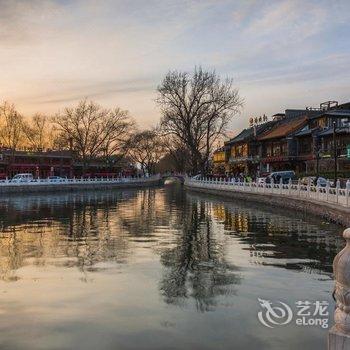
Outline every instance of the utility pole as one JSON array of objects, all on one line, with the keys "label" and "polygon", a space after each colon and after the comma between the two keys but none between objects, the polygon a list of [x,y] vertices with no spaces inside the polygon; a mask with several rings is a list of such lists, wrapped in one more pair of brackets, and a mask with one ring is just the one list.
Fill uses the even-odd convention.
[{"label": "utility pole", "polygon": [[334,161],[334,183],[338,182],[337,181],[337,154],[336,137],[336,121],[333,121],[333,143]]}]

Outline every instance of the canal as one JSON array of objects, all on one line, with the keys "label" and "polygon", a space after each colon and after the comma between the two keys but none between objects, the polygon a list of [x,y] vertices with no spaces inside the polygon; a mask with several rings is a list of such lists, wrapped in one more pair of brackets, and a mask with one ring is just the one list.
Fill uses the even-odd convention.
[{"label": "canal", "polygon": [[[238,202],[187,192],[179,185],[169,185],[164,187],[135,190],[118,190],[0,198],[0,260],[0,348],[9,349],[257,349],[325,349],[328,329],[313,325],[296,325],[298,302],[308,302],[309,308],[304,312],[315,313],[316,303],[329,302],[328,316],[321,316],[332,322],[332,259],[344,244],[341,236],[342,228],[313,217],[285,210]],[[268,301],[277,306],[288,305],[294,316],[286,325],[278,313],[274,324],[269,322],[267,309],[262,308],[258,299]],[[263,325],[258,318],[259,311],[267,325]]]}]

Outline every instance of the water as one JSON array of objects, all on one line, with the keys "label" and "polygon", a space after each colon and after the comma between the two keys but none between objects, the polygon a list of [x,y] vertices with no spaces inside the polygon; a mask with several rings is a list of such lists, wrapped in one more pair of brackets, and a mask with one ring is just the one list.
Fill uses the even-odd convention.
[{"label": "water", "polygon": [[333,287],[331,262],[342,246],[341,227],[325,223],[319,219],[285,210],[279,210],[238,202],[224,201],[218,198],[187,193],[179,186],[167,186],[163,188],[139,190],[108,191],[0,198],[0,294],[1,298],[0,319],[0,348],[9,349],[295,349],[317,349],[326,348],[327,329],[314,326],[296,326],[294,320],[287,325],[270,329],[259,323],[257,315],[261,309],[257,299],[285,302],[295,309],[295,302],[299,300],[327,300],[330,304],[330,313],[334,305],[330,295]]}]

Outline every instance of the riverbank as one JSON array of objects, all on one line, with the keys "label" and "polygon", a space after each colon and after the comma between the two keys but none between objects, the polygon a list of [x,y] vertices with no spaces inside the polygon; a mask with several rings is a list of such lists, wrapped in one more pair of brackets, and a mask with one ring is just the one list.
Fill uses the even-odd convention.
[{"label": "riverbank", "polygon": [[147,178],[135,178],[113,179],[73,179],[55,182],[42,181],[26,183],[0,183],[0,194],[15,194],[32,193],[55,192],[67,192],[87,190],[103,190],[125,188],[135,188],[152,186],[156,186],[160,184],[162,179],[158,176]]},{"label": "riverbank", "polygon": [[234,198],[235,200],[239,200],[253,202],[257,202],[276,207],[280,207],[310,213],[327,220],[341,225],[348,228],[350,225],[350,209],[335,203],[328,203],[322,202],[316,199],[298,197],[291,195],[283,195],[271,193],[256,193],[237,190],[220,185],[216,185],[217,188],[211,188],[208,186],[202,186],[189,180],[185,182],[185,187],[192,191],[220,196],[227,198]]}]

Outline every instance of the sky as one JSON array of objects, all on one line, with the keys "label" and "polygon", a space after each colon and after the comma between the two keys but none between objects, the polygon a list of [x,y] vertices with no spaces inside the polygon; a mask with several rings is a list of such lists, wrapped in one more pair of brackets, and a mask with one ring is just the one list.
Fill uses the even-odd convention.
[{"label": "sky", "polygon": [[235,117],[229,127],[234,131],[247,126],[250,116],[270,115],[292,108],[317,107],[320,102],[331,100],[342,102],[350,100],[350,1],[294,0],[269,1],[257,0],[204,0],[200,1],[180,0],[99,0],[56,1],[22,0],[0,0],[0,99],[15,103],[19,111],[28,116],[36,112],[53,114],[67,106],[74,106],[80,99],[89,98],[107,107],[117,106],[128,110],[141,127],[147,128],[156,124],[161,116],[155,102],[157,86],[169,70],[193,71],[196,66],[215,71],[224,78],[231,77],[244,100],[244,107],[240,115]]}]

